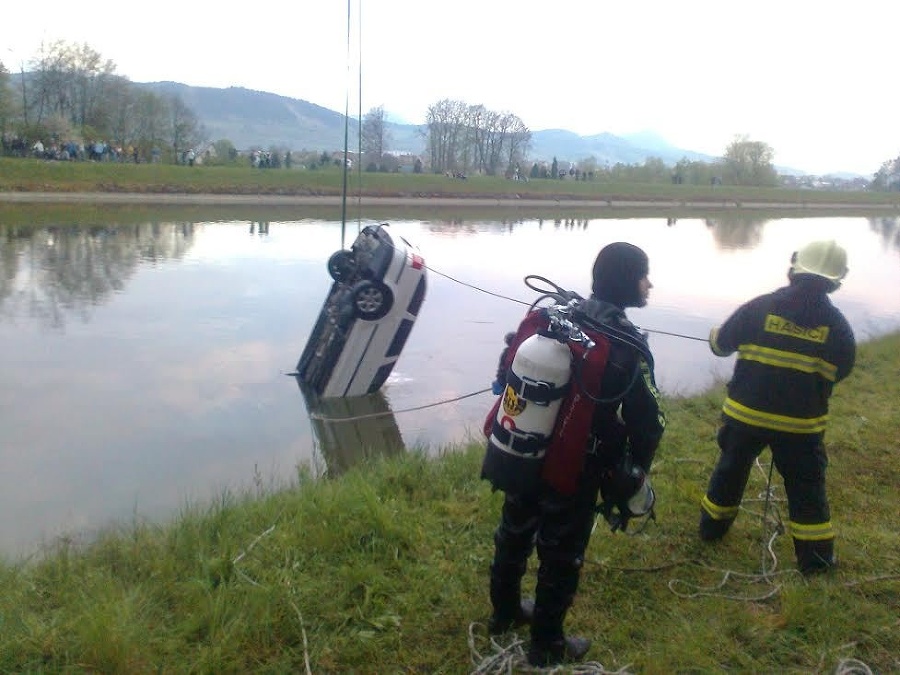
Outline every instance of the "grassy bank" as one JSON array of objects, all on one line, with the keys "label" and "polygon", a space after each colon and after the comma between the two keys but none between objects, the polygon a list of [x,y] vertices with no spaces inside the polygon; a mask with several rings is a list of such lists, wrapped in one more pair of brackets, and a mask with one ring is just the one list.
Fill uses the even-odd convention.
[{"label": "grassy bank", "polygon": [[[747,205],[810,207],[832,206],[900,210],[900,197],[895,193],[801,190],[766,188],[627,183],[565,180],[536,180],[517,182],[498,177],[472,176],[465,180],[430,174],[390,174],[353,172],[348,177],[348,194],[383,198],[532,199],[626,204],[636,202],[680,205],[703,204],[736,206]],[[90,192],[159,195],[191,194],[288,196],[307,197],[340,196],[343,192],[343,173],[336,167],[315,170],[295,169],[254,169],[248,166],[180,166],[160,164],[61,162],[0,158],[0,192]]]},{"label": "grassy bank", "polygon": [[[414,453],[357,467],[333,481],[315,482],[302,475],[287,489],[223,495],[213,504],[189,508],[165,527],[131,522],[82,549],[62,542],[37,560],[0,564],[0,672],[209,673],[468,673],[498,651],[486,640],[487,570],[501,497],[478,478],[482,447],[477,443],[432,461]],[[758,496],[765,492],[769,457],[766,452],[748,487],[743,511],[728,538],[716,545],[701,545],[696,536],[698,501],[717,454],[714,438],[723,391],[667,401],[670,423],[653,472],[659,498],[657,521],[614,535],[600,522],[590,544],[579,593],[567,627],[595,641],[589,657],[610,670],[647,673],[695,672],[848,673],[853,658],[875,672],[900,671],[900,545],[895,517],[900,424],[894,408],[900,397],[900,334],[862,345],[856,370],[837,390],[831,409],[829,488],[841,567],[829,576],[807,580],[794,573],[791,540],[777,528],[778,516],[786,518],[783,488],[777,478],[768,507]]]}]

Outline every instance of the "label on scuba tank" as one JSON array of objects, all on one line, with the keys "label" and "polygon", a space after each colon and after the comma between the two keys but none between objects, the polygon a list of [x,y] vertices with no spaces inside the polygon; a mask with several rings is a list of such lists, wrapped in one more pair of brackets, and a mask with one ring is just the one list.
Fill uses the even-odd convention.
[{"label": "label on scuba tank", "polygon": [[503,397],[502,406],[504,413],[510,417],[514,417],[520,414],[525,409],[526,401],[516,393],[513,387],[508,385],[505,389]]}]

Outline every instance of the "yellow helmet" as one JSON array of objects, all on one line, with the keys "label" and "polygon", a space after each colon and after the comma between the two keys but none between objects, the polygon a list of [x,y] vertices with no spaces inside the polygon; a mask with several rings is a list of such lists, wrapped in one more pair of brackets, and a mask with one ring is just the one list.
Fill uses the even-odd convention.
[{"label": "yellow helmet", "polygon": [[811,242],[792,255],[791,264],[791,271],[795,274],[812,274],[833,282],[835,289],[839,286],[841,281],[848,272],[846,251],[833,240],[824,240]]}]

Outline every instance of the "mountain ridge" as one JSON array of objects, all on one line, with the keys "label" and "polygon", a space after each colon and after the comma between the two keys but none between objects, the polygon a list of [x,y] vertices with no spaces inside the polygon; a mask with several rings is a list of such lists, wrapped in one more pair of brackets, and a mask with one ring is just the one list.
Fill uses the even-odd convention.
[{"label": "mountain ridge", "polygon": [[[345,115],[310,102],[273,93],[235,86],[223,88],[193,86],[171,81],[132,83],[138,87],[162,95],[177,95],[197,116],[211,141],[227,138],[239,150],[277,147],[297,151],[308,150],[335,152],[344,147]],[[657,133],[649,130],[621,136],[606,132],[585,136],[563,129],[533,130],[528,160],[550,162],[555,159],[574,163],[594,156],[598,165],[641,164],[651,158],[658,158],[671,167],[681,160],[715,162],[719,157],[673,146]],[[397,123],[387,113],[388,151],[424,155],[426,144],[425,125]],[[355,117],[350,119],[348,142],[351,148],[359,146]],[[779,172],[801,175],[805,172],[778,166]]]}]

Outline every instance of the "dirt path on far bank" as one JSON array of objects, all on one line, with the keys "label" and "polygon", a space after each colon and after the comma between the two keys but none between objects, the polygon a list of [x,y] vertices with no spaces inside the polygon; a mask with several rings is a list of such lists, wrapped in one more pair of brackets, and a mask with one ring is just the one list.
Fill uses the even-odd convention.
[{"label": "dirt path on far bank", "polygon": [[[769,202],[738,202],[731,200],[684,201],[680,200],[623,200],[605,199],[589,200],[549,196],[545,198],[446,196],[418,196],[356,197],[348,197],[347,202],[371,207],[384,206],[395,206],[432,208],[437,207],[537,207],[574,208],[641,208],[664,209],[683,208],[705,210],[737,209],[746,210],[813,210],[900,211],[900,205],[891,204],[813,203]],[[261,206],[339,206],[343,202],[341,196],[285,195],[266,194],[252,195],[227,194],[79,192],[0,192],[0,202],[36,204],[100,204],[123,205],[133,204],[154,205]]]}]

